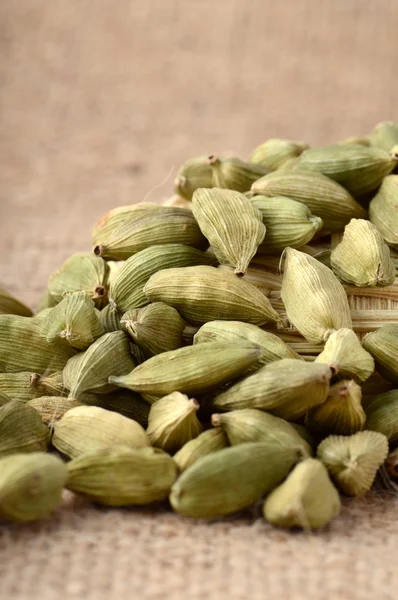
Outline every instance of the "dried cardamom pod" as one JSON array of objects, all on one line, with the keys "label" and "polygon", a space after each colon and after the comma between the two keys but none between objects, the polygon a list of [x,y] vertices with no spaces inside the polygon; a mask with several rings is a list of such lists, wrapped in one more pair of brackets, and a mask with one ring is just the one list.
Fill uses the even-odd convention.
[{"label": "dried cardamom pod", "polygon": [[365,406],[366,418],[366,429],[384,434],[389,441],[390,446],[394,447],[398,442],[398,390],[392,390],[373,397],[370,402]]},{"label": "dried cardamom pod", "polygon": [[333,372],[343,377],[352,377],[358,381],[363,382],[371,376],[375,368],[373,356],[363,348],[359,339],[352,329],[342,328],[332,333],[326,342],[323,351],[316,357],[315,362],[329,365]]},{"label": "dried cardamom pod", "polygon": [[179,450],[185,443],[195,438],[203,431],[203,427],[195,414],[199,408],[199,403],[194,399],[190,399],[185,395],[178,392],[174,392],[160,399],[151,406],[149,414],[147,434],[152,445],[160,448],[172,454]]},{"label": "dried cardamom pod", "polygon": [[264,241],[258,248],[258,254],[273,254],[282,252],[286,246],[297,248],[307,244],[322,227],[323,223],[322,219],[313,215],[306,205],[286,197],[276,196],[271,198],[259,195],[255,195],[251,201],[253,205],[261,211],[263,222],[266,227],[266,235]]},{"label": "dried cardamom pod", "polygon": [[245,373],[250,366],[258,360],[262,353],[261,349],[250,344],[234,345],[222,342],[212,342],[182,348],[154,356],[135,368],[132,372],[124,376],[113,376],[109,378],[110,383],[141,393],[142,392],[161,396],[176,391],[187,394],[200,394],[213,390]]},{"label": "dried cardamom pod", "polygon": [[209,242],[220,264],[226,265],[234,269],[234,273],[238,275],[244,275],[252,258],[256,253],[259,245],[263,240],[266,232],[261,213],[244,195],[238,192],[216,188],[211,189],[199,188],[194,193],[192,200],[192,210],[202,232]]},{"label": "dried cardamom pod", "polygon": [[62,490],[67,480],[67,470],[65,464],[55,456],[39,452],[34,452],[30,454],[15,454],[0,459],[0,517],[14,522],[28,522],[43,519],[52,513],[61,501]]},{"label": "dried cardamom pod", "polygon": [[44,396],[32,399],[26,404],[37,411],[40,415],[43,423],[49,427],[53,426],[54,422],[60,420],[68,410],[82,405],[81,402],[73,398],[68,398],[57,396]]},{"label": "dried cardamom pod", "polygon": [[319,460],[308,458],[296,466],[285,481],[270,494],[265,501],[263,510],[265,519],[275,526],[291,528],[297,527],[307,530],[318,529],[326,525],[339,514],[341,506],[339,495],[329,478],[327,471],[324,466]]},{"label": "dried cardamom pod", "polygon": [[328,366],[291,359],[284,359],[268,364],[213,398],[212,407],[224,411],[249,408],[255,408],[268,411],[277,416],[287,420],[295,420],[304,415],[311,408],[325,401],[329,391],[329,383],[332,373]]},{"label": "dried cardamom pod", "polygon": [[398,216],[396,208],[398,201],[398,175],[390,175],[385,177],[378,192],[371,201],[369,207],[369,217],[371,222],[378,228],[387,244],[394,248],[398,248]]},{"label": "dried cardamom pod", "polygon": [[364,348],[372,355],[375,360],[376,366],[376,370],[386,379],[396,384],[398,383],[398,324],[392,324],[390,325],[384,325],[376,330],[367,334],[363,339],[362,343]]},{"label": "dried cardamom pod", "polygon": [[149,211],[158,209],[158,204],[148,202],[136,203],[138,204],[120,206],[112,209],[104,214],[94,226],[92,235],[93,245],[97,244],[97,239],[103,236],[108,237],[120,226],[131,222],[144,216],[149,214]]},{"label": "dried cardamom pod", "polygon": [[270,171],[274,171],[284,166],[289,159],[296,158],[305,150],[309,148],[309,144],[302,142],[295,142],[290,140],[280,139],[268,139],[253,151],[250,157],[251,162],[262,166]]},{"label": "dried cardamom pod", "polygon": [[127,259],[110,287],[110,293],[111,303],[115,304],[121,315],[131,309],[143,307],[149,303],[144,291],[145,284],[153,274],[164,269],[202,265],[211,265],[216,261],[213,257],[194,248],[181,244],[165,244],[152,246],[141,251]]},{"label": "dried cardamom pod", "polygon": [[130,310],[123,315],[121,321],[121,327],[133,340],[138,346],[146,358],[169,351],[179,349],[183,344],[182,334],[185,327],[185,323],[179,314],[177,310],[166,304],[160,302],[159,301],[139,309],[134,309]]},{"label": "dried cardamom pod", "polygon": [[277,444],[273,447],[266,443],[255,443],[249,442],[222,449],[198,460],[183,472],[172,487],[169,500],[174,511],[189,517],[204,518],[215,518],[231,514],[250,506],[256,502],[264,495],[276,487],[286,476],[293,465],[300,460],[299,454],[295,448],[283,448]]},{"label": "dried cardamom pod", "polygon": [[398,123],[390,121],[391,122],[382,122],[375,126],[372,132],[369,134],[368,139],[371,145],[382,149],[386,151],[386,152],[390,152],[394,146],[398,144]]},{"label": "dried cardamom pod", "polygon": [[206,248],[206,242],[193,215],[191,210],[175,207],[158,206],[142,212],[132,220],[128,218],[116,222],[113,227],[107,227],[93,232],[94,255],[108,259],[119,260],[124,260],[144,249],[154,245],[173,244],[183,244],[197,248]]},{"label": "dried cardamom pod", "polygon": [[117,307],[115,303],[111,301],[111,302],[100,311],[99,318],[100,323],[103,329],[106,333],[110,333],[121,329],[120,322],[120,315]]},{"label": "dried cardamom pod", "polygon": [[233,445],[249,442],[258,442],[269,443],[271,447],[278,445],[283,448],[295,447],[302,458],[306,458],[312,455],[312,447],[304,441],[291,424],[284,420],[256,409],[243,409],[221,414],[213,414],[211,418],[211,422],[214,427],[219,427],[226,433],[229,443]]},{"label": "dried cardamom pod", "polygon": [[0,373],[0,392],[5,393],[13,399],[23,402],[45,395],[60,395],[65,391],[62,384],[62,372],[57,372],[48,376],[42,376],[36,373],[28,372],[20,372],[16,373]]},{"label": "dried cardamom pod", "polygon": [[202,457],[212,454],[228,446],[228,440],[226,435],[221,428],[213,428],[199,434],[196,438],[192,439],[184,444],[179,451],[175,454],[173,458],[178,467],[180,472],[184,471]]},{"label": "dried cardamom pod", "polygon": [[93,501],[108,506],[115,506],[142,505],[167,498],[172,485],[177,476],[177,468],[172,458],[161,450],[156,448],[149,448],[133,449],[122,446],[111,447],[85,453],[67,464],[68,473],[67,488],[76,493],[81,494]]},{"label": "dried cardamom pod", "polygon": [[164,302],[176,308],[184,319],[194,324],[200,324],[217,319],[226,320],[238,320],[258,325],[271,321],[280,323],[280,317],[263,293],[250,284],[245,282],[232,273],[225,272],[210,266],[197,266],[184,268],[166,269],[152,275],[144,289],[145,294],[151,302],[159,301]]},{"label": "dried cardamom pod", "polygon": [[108,382],[110,375],[124,375],[130,372],[136,366],[131,354],[129,341],[127,335],[121,331],[105,334],[90,346],[85,352],[81,353],[69,360],[64,369],[63,373],[64,385],[69,391],[70,396],[79,399],[82,393],[86,392],[101,393],[107,393],[114,390],[115,386]]},{"label": "dried cardamom pod", "polygon": [[31,407],[16,400],[13,400],[3,405],[0,409],[0,456],[4,456],[21,452],[26,453],[30,452],[45,451],[49,442],[50,436],[50,430],[43,424],[39,414]]},{"label": "dried cardamom pod", "polygon": [[291,358],[300,359],[300,356],[286,344],[280,338],[273,334],[265,331],[255,325],[238,321],[209,321],[203,325],[194,336],[194,344],[216,341],[223,342],[228,342],[236,344],[249,343],[259,346],[264,352],[257,362],[253,364],[250,370],[256,370],[260,367],[271,362],[284,358]]},{"label": "dried cardamom pod", "polygon": [[393,148],[390,152],[371,146],[367,147],[359,144],[332,144],[332,145],[308,149],[301,154],[295,168],[302,170],[308,170],[320,172],[341,184],[354,196],[361,196],[376,189],[380,184],[385,176],[389,174],[396,166],[398,156]]},{"label": "dried cardamom pod", "polygon": [[342,328],[352,328],[351,314],[346,293],[343,287],[331,270],[313,257],[288,247],[285,252],[284,274],[282,284],[281,297],[285,306],[288,319],[307,340],[316,344],[325,342],[334,330]]},{"label": "dried cardamom pod", "polygon": [[215,187],[243,192],[248,191],[252,183],[262,176],[266,174],[267,170],[260,165],[246,162],[234,157],[219,157],[213,154],[205,156],[200,156],[186,161],[179,170],[177,177],[174,183],[176,193],[190,201],[196,189],[201,188],[211,188]]},{"label": "dried cardamom pod", "polygon": [[10,315],[0,315],[0,372],[16,372],[21,371],[44,372],[54,372],[62,369],[68,360],[77,353],[67,342],[49,343],[40,336],[40,323],[33,318]]},{"label": "dried cardamom pod", "polygon": [[362,496],[371,488],[379,468],[384,462],[388,454],[388,440],[383,434],[372,431],[361,431],[351,436],[330,436],[321,442],[317,451],[318,458],[322,461],[337,486],[346,494],[350,496]]},{"label": "dried cardamom pod", "polygon": [[331,434],[348,435],[355,433],[363,429],[366,421],[366,415],[361,403],[362,395],[361,387],[352,380],[343,380],[331,386],[328,396],[325,402],[320,405],[313,408],[307,413],[305,422],[306,426],[316,437],[321,438],[325,437]]},{"label": "dried cardamom pod", "polygon": [[306,205],[312,213],[322,219],[326,231],[339,231],[353,218],[366,218],[366,210],[352,198],[349,192],[336,182],[318,172],[292,170],[286,171],[282,170],[268,174],[257,181],[252,186],[252,191],[258,194],[270,197],[283,196],[302,203]]},{"label": "dried cardamom pod", "polygon": [[39,330],[41,336],[49,343],[55,342],[60,339],[64,339],[74,348],[80,350],[85,350],[97,339],[104,334],[104,330],[96,313],[95,309],[94,302],[85,291],[79,292],[68,293],[58,305],[52,309],[48,315],[41,320]]},{"label": "dried cardamom pod", "polygon": [[0,314],[11,314],[28,317],[31,317],[33,314],[30,308],[14,297],[5,290],[0,288]]},{"label": "dried cardamom pod", "polygon": [[69,409],[60,420],[55,422],[52,443],[55,448],[64,455],[74,458],[90,451],[118,445],[122,445],[131,448],[139,448],[150,446],[149,439],[143,428],[136,422],[115,412],[95,406],[79,406]]},{"label": "dried cardamom pod", "polygon": [[48,290],[51,296],[56,303],[61,301],[65,292],[85,291],[93,300],[98,309],[104,306],[108,303],[108,280],[109,268],[106,262],[102,258],[94,256],[89,253],[77,253],[68,258],[59,270],[52,274],[49,280],[48,286]]},{"label": "dried cardamom pod", "polygon": [[391,285],[395,279],[395,266],[390,256],[390,251],[378,229],[371,222],[361,219],[352,219],[345,229],[343,239],[331,253],[331,264],[333,272],[344,282],[361,287],[385,287]]}]

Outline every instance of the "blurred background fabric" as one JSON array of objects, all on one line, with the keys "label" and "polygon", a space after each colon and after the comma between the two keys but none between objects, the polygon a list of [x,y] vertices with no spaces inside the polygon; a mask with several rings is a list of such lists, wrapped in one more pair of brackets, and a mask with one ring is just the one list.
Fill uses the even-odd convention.
[{"label": "blurred background fabric", "polygon": [[[150,200],[158,201],[170,194],[177,169],[184,160],[197,154],[229,151],[243,158],[267,137],[284,137],[319,144],[369,132],[378,121],[397,119],[398,2],[394,0],[219,0],[2,0],[0,8],[0,284],[35,308],[50,273],[75,251],[91,250],[91,226],[106,211],[121,204]],[[47,523],[26,527],[0,527],[0,598],[84,598],[96,600],[134,597],[155,600],[187,598],[271,599],[290,598],[395,600],[398,583],[394,559],[398,532],[396,498],[371,498],[346,504],[342,516],[325,532],[312,537],[276,531],[261,523],[194,524],[171,515],[134,511],[66,510]]]}]

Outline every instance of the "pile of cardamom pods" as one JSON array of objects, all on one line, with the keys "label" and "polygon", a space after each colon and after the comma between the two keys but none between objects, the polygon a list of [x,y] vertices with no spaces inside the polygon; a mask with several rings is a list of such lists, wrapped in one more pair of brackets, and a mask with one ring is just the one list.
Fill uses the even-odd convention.
[{"label": "pile of cardamom pods", "polygon": [[51,277],[36,314],[3,290],[0,295],[0,518],[25,523],[46,517],[60,504],[63,488],[106,506],[130,506],[168,500],[173,510],[187,517],[219,518],[262,503],[264,518],[275,526],[317,529],[329,523],[340,511],[340,495],[363,496],[378,479],[393,487],[398,474],[398,323],[398,173],[398,123],[380,123],[370,135],[316,148],[288,140],[271,139],[256,148],[247,162],[234,157],[200,156],[182,164],[175,182],[175,195],[162,204],[140,203],[112,209],[93,227],[93,251],[72,255]]}]

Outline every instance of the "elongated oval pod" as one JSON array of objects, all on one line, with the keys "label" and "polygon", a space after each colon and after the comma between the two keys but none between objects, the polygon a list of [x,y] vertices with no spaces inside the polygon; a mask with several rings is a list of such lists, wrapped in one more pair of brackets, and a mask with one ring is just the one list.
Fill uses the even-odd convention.
[{"label": "elongated oval pod", "polygon": [[395,384],[398,384],[398,325],[393,324],[389,325],[384,325],[373,332],[368,333],[364,338],[362,342],[364,348],[374,357],[376,364],[376,370],[385,378]]},{"label": "elongated oval pod", "polygon": [[267,140],[255,149],[252,153],[250,157],[251,162],[262,166],[270,171],[275,171],[284,165],[290,159],[296,158],[305,150],[309,148],[309,144],[302,142],[296,142],[289,140],[272,138]]},{"label": "elongated oval pod", "polygon": [[383,181],[378,192],[371,201],[369,207],[369,217],[371,222],[378,228],[387,244],[393,248],[398,249],[398,216],[396,208],[398,201],[398,175],[388,175]]}]

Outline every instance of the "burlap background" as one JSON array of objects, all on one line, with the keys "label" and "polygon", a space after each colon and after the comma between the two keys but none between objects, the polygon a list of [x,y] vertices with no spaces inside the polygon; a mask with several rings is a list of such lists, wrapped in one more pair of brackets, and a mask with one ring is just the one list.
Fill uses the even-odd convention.
[{"label": "burlap background", "polygon": [[[286,136],[318,143],[368,131],[376,121],[396,118],[398,3],[394,0],[312,0],[276,2],[261,0],[3,0],[0,4],[0,207],[0,283],[34,306],[52,270],[73,252],[90,248],[90,226],[107,208],[142,200],[157,186],[148,197],[153,201],[169,194],[179,163],[197,153],[229,150],[243,156],[268,136]],[[23,598],[102,600],[128,598],[157,600],[186,598],[273,599],[391,600],[397,597],[398,579],[396,564],[398,501],[393,497],[379,498],[372,495],[360,501],[346,501],[341,517],[325,532],[311,536],[275,531],[259,520],[253,523],[247,518],[215,524],[194,523],[163,512],[102,510],[70,501],[53,518],[45,523],[22,527],[0,526],[0,598]]]}]

